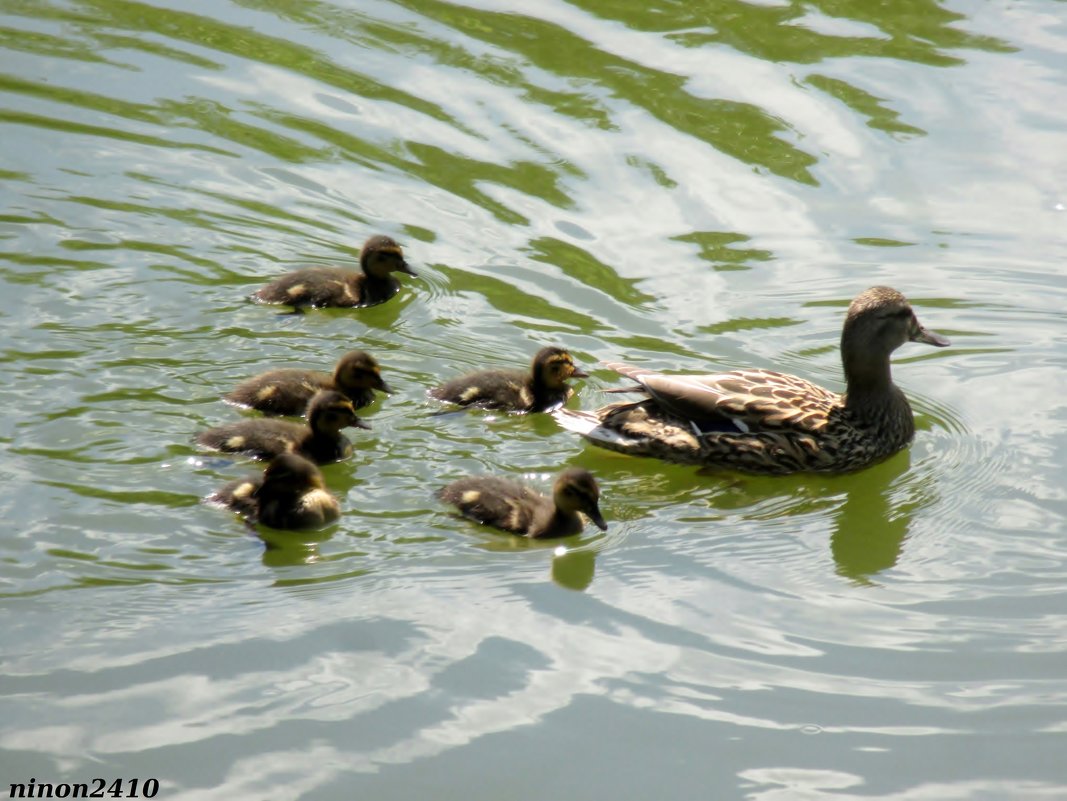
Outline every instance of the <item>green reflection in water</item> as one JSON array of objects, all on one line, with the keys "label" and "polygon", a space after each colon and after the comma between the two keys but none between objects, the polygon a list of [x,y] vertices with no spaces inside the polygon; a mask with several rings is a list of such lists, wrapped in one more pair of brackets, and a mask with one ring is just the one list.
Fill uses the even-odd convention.
[{"label": "green reflection in water", "polygon": [[0,48],[35,54],[43,57],[81,60],[86,62],[111,63],[99,54],[92,43],[82,43],[59,37],[34,31],[4,27],[0,27]]},{"label": "green reflection in water", "polygon": [[[670,38],[693,48],[721,43],[762,60],[812,63],[827,59],[862,56],[913,61],[933,66],[949,66],[963,62],[959,57],[947,55],[944,50],[966,48],[995,52],[1014,52],[1014,48],[994,37],[971,34],[954,26],[967,18],[945,8],[935,0],[898,0],[874,3],[863,0],[800,0],[771,5],[728,0],[642,4],[621,0],[576,0],[572,3],[601,18],[621,21],[630,29],[674,34]],[[845,21],[874,27],[878,31],[866,37],[821,33],[804,24],[811,10],[823,14],[830,22]]]},{"label": "green reflection in water", "polygon": [[677,241],[692,243],[699,246],[701,260],[711,263],[716,271],[746,270],[751,268],[751,262],[764,262],[771,261],[775,255],[771,251],[754,248],[735,248],[736,244],[749,242],[751,238],[741,233],[710,231],[696,231],[675,237]]},{"label": "green reflection in water", "polygon": [[[81,0],[80,6],[90,11],[97,24],[156,34],[171,39],[187,42],[254,62],[269,64],[297,72],[322,83],[361,96],[394,102],[421,112],[440,120],[461,126],[434,104],[337,65],[314,50],[280,38],[265,35],[249,27],[230,25],[213,18],[126,0]],[[64,13],[57,9],[55,15],[61,17]],[[43,12],[33,16],[50,16]]]},{"label": "green reflection in water", "polygon": [[820,89],[835,98],[843,102],[860,116],[866,118],[869,127],[895,134],[908,135],[925,135],[924,130],[898,121],[899,113],[883,107],[884,99],[876,97],[852,85],[845,81],[820,75],[812,75],[807,78],[807,83]]},{"label": "green reflection in water", "polygon": [[623,278],[611,267],[598,260],[590,253],[571,243],[548,237],[543,237],[530,241],[529,246],[530,255],[533,260],[558,266],[568,275],[587,286],[594,287],[610,295],[623,305],[638,306],[653,302],[654,298],[636,289],[639,280]]},{"label": "green reflection in water", "polygon": [[432,0],[410,0],[406,6],[476,38],[523,57],[540,69],[564,77],[572,84],[606,88],[615,97],[624,99],[678,131],[689,134],[746,163],[762,167],[778,175],[806,184],[816,184],[808,169],[816,162],[816,158],[778,137],[787,128],[782,122],[755,105],[735,101],[696,97],[683,89],[688,79],[654,69],[598,48],[571,31],[546,21],[516,14],[485,11]]},{"label": "green reflection in water", "polygon": [[471,73],[493,84],[517,89],[527,101],[545,106],[562,115],[583,121],[602,129],[613,129],[608,110],[586,94],[539,86],[527,77],[517,61],[503,56],[473,53],[449,38],[436,38],[412,26],[403,24],[388,24],[367,17],[355,9],[340,9],[331,4],[306,0],[238,0],[241,6],[268,12],[318,31],[324,35],[345,40],[356,46],[374,51],[388,51],[430,56],[435,64]]},{"label": "green reflection in water", "polygon": [[529,225],[528,219],[477,189],[476,183],[487,182],[521,189],[523,193],[539,197],[560,208],[570,208],[570,198],[559,186],[559,165],[550,166],[527,161],[521,161],[503,165],[459,156],[455,153],[433,145],[411,142],[407,148],[422,166],[413,172],[492,213],[503,222],[520,225]]},{"label": "green reflection in water", "polygon": [[477,294],[495,309],[510,318],[517,325],[523,325],[522,320],[537,320],[537,329],[546,330],[546,322],[551,321],[588,333],[604,328],[597,319],[570,309],[561,308],[542,297],[525,292],[509,281],[468,271],[437,265],[436,270],[448,279],[450,291],[454,293],[469,292]]}]

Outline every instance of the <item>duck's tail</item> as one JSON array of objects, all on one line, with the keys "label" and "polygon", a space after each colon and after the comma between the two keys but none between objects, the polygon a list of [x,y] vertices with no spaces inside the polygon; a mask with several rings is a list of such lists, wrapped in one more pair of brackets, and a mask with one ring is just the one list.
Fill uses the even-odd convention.
[{"label": "duck's tail", "polygon": [[574,410],[561,408],[554,411],[552,415],[563,428],[583,436],[589,436],[592,431],[600,425],[600,419],[596,414],[588,411]]}]

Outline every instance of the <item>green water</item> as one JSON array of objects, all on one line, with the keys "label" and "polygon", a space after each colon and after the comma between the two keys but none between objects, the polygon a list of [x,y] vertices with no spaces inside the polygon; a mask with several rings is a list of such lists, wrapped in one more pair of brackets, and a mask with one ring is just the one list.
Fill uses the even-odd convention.
[{"label": "green water", "polygon": [[[1067,408],[1063,375],[1067,362],[1067,5],[1062,2],[623,2],[244,1],[0,0],[0,402],[0,510],[0,784],[157,778],[160,799],[844,799],[1059,799],[1067,796],[1062,755],[1067,714]],[[563,344],[590,373],[572,405],[593,409],[619,379],[596,362],[618,358],[675,371],[772,366],[841,389],[837,342],[844,310],[853,295],[875,283],[905,291],[925,324],[953,339],[952,348],[902,347],[893,374],[913,402],[919,430],[912,449],[857,475],[756,478],[633,459],[588,446],[545,416],[436,415],[426,388],[480,365],[522,366],[542,344]],[[329,367],[354,346],[374,353],[395,393],[371,406],[353,459],[324,469],[345,510],[340,523],[315,534],[249,533],[236,518],[198,500],[254,465],[197,453],[194,433],[240,416],[218,398],[241,379],[272,366]],[[432,496],[446,480],[486,471],[523,478],[543,488],[567,464],[595,472],[609,529],[550,545],[507,538],[453,517]],[[420,276],[382,307],[285,316],[242,299],[271,276],[303,264],[352,264],[369,233],[396,236]]]}]

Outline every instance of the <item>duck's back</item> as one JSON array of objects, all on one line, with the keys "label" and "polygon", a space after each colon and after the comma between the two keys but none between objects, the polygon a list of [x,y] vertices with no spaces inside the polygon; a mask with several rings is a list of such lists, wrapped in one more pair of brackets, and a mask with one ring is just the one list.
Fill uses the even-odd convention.
[{"label": "duck's back", "polygon": [[607,363],[610,368],[637,381],[643,389],[664,412],[694,423],[703,430],[722,430],[721,423],[729,423],[735,430],[746,433],[767,430],[795,429],[800,432],[818,432],[824,429],[833,410],[842,406],[841,396],[800,377],[774,371],[756,368],[701,375],[669,375],[617,363]]}]

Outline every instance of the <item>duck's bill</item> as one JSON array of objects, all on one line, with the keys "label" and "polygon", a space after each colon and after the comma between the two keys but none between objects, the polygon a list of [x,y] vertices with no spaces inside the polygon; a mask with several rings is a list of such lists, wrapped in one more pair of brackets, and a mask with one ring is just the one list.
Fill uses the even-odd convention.
[{"label": "duck's bill", "polygon": [[951,343],[949,339],[937,333],[920,326],[912,334],[911,341],[927,344],[934,346],[941,347],[949,346]]},{"label": "duck's bill", "polygon": [[405,260],[398,269],[399,271],[414,277],[418,277],[418,274],[413,270],[409,264]]},{"label": "duck's bill", "polygon": [[607,523],[598,509],[587,511],[586,513],[590,519],[600,530],[605,531],[607,530]]},{"label": "duck's bill", "polygon": [[589,374],[585,371],[577,366],[573,366],[573,372],[571,373],[571,377],[576,378],[588,378]]},{"label": "duck's bill", "polygon": [[371,426],[360,418],[358,418],[351,423],[351,427],[359,428],[369,430],[371,430]]},{"label": "duck's bill", "polygon": [[375,388],[387,394],[393,394],[393,390],[387,383],[384,379],[381,379]]}]

